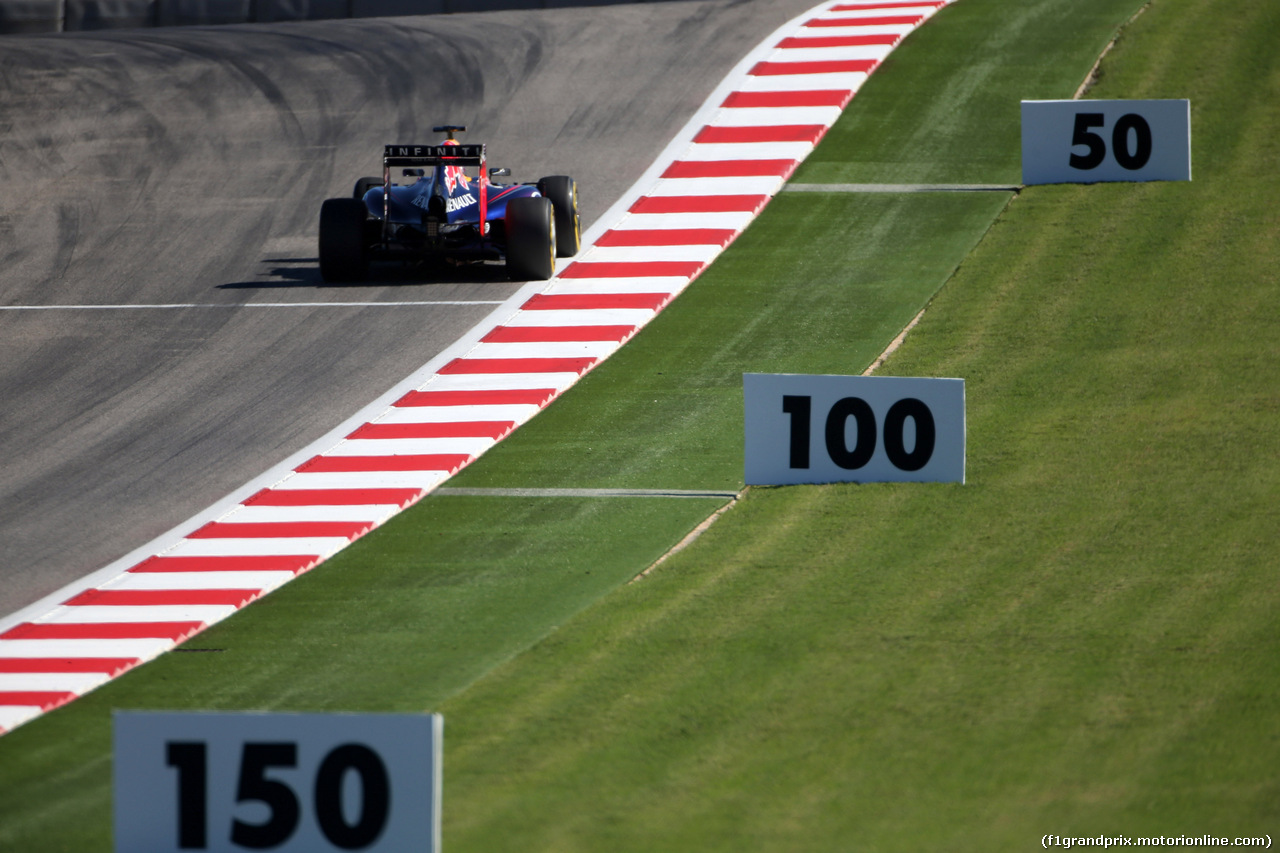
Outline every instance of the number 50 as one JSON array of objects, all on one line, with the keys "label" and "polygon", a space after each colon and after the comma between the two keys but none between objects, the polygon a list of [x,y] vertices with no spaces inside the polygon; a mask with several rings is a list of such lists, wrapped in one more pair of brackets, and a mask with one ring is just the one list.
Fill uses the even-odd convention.
[{"label": "number 50", "polygon": [[[1140,114],[1128,113],[1117,119],[1111,134],[1111,150],[1114,158],[1121,167],[1130,171],[1136,171],[1147,164],[1152,154],[1152,132],[1149,124]],[[1082,170],[1093,170],[1102,165],[1107,155],[1107,146],[1104,138],[1092,129],[1105,127],[1105,117],[1103,113],[1076,113],[1072,138],[1072,147],[1084,146],[1089,150],[1083,154],[1072,152],[1069,158],[1070,167]]]}]

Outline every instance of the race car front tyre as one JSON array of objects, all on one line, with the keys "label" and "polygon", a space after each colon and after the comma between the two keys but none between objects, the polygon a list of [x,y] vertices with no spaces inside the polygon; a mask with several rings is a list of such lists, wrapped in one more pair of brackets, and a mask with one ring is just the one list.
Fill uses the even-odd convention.
[{"label": "race car front tyre", "polygon": [[551,201],[544,197],[514,198],[506,207],[505,225],[507,237],[506,265],[512,280],[547,280],[555,273],[556,227],[554,207]]},{"label": "race car front tyre", "polygon": [[330,282],[352,282],[365,280],[369,263],[365,238],[366,208],[362,201],[350,197],[324,200],[320,214],[319,237],[319,251],[320,271],[323,279]]},{"label": "race car front tyre", "polygon": [[570,176],[551,176],[543,178],[537,182],[537,188],[542,195],[551,200],[554,207],[557,239],[556,250],[557,257],[573,257],[580,250],[581,232],[576,183]]}]

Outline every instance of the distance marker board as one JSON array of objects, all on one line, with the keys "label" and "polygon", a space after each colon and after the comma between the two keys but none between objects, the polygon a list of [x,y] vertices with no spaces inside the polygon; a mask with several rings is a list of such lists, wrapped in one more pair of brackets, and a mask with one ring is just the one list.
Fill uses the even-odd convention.
[{"label": "distance marker board", "polygon": [[117,712],[114,716],[113,751],[115,853],[243,853],[254,849],[290,853],[440,851],[443,718],[438,715]]},{"label": "distance marker board", "polygon": [[1022,163],[1024,184],[1165,181],[1191,181],[1190,106],[1189,100],[1029,100],[1021,102]]},{"label": "distance marker board", "polygon": [[745,482],[749,485],[819,484],[837,482],[965,482],[965,400],[963,379],[948,379],[785,374],[744,374],[744,433]]}]

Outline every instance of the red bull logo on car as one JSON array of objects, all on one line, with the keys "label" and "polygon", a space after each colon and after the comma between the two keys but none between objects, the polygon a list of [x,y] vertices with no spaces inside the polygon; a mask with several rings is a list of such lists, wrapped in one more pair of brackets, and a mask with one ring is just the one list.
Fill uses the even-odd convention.
[{"label": "red bull logo on car", "polygon": [[[454,194],[460,183],[463,189],[469,191],[471,179],[466,175],[463,166],[446,166],[443,171],[447,191],[450,195]],[[457,140],[450,139],[443,142],[441,146],[461,146]],[[451,202],[450,210],[454,209]]]},{"label": "red bull logo on car", "polygon": [[444,178],[447,190],[450,195],[454,194],[460,184],[464,190],[470,190],[471,179],[466,175],[463,167],[456,166],[444,167]]}]

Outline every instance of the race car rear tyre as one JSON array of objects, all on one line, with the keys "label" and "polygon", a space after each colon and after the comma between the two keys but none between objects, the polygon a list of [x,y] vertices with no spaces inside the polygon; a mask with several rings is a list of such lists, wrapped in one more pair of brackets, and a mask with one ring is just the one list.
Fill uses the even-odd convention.
[{"label": "race car rear tyre", "polygon": [[346,198],[324,200],[320,214],[319,237],[319,256],[321,276],[328,282],[351,282],[364,280],[367,276],[369,263],[365,237],[367,215],[365,206],[361,200]]},{"label": "race car rear tyre", "polygon": [[557,257],[571,257],[579,253],[581,242],[581,231],[576,182],[570,176],[551,176],[543,178],[537,182],[537,188],[542,195],[551,200],[554,207],[557,239],[556,250]]},{"label": "race car rear tyre", "polygon": [[353,192],[353,198],[362,200],[369,189],[376,187],[382,188],[384,184],[383,178],[379,177],[361,177],[356,183]]},{"label": "race car rear tyre", "polygon": [[507,238],[506,265],[512,280],[545,280],[551,278],[555,270],[556,238],[555,210],[552,202],[544,197],[515,198],[507,205],[505,223]]}]

